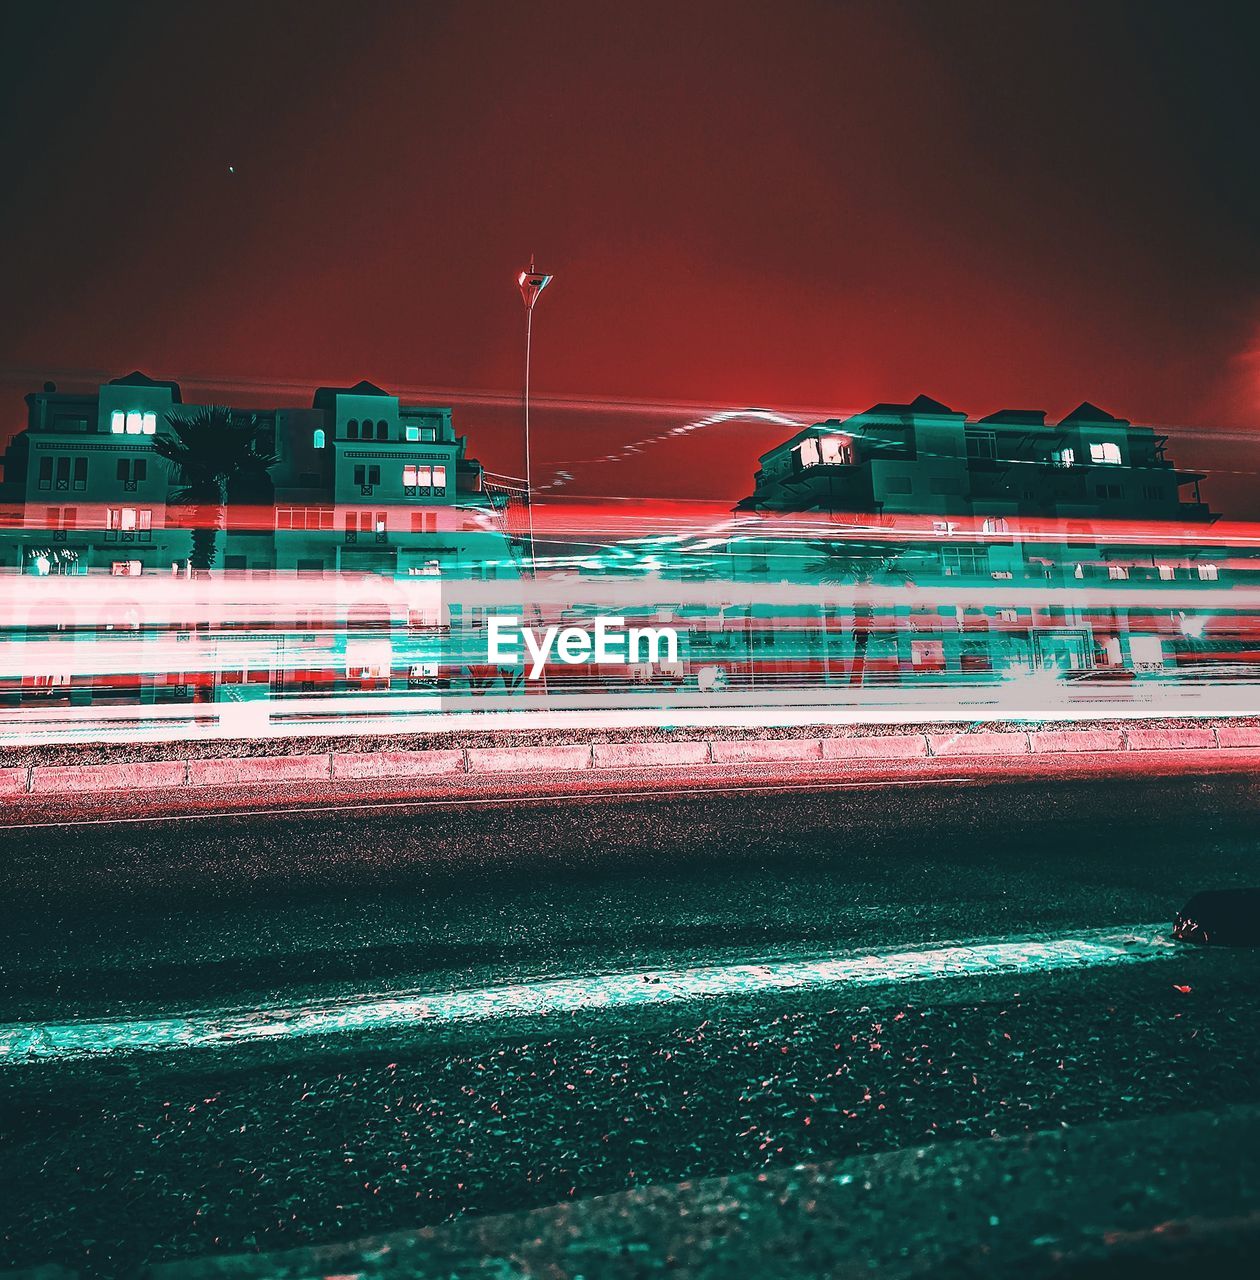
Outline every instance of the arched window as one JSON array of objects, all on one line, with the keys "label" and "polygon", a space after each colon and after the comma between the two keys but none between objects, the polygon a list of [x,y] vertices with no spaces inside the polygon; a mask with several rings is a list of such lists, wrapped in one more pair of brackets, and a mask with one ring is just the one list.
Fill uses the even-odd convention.
[{"label": "arched window", "polygon": [[318,450],[326,448],[326,438],[324,429],[315,429],[313,433],[313,448]]},{"label": "arched window", "polygon": [[347,437],[350,439],[359,439],[359,425],[357,419],[350,419],[347,425]]},{"label": "arched window", "polygon": [[377,423],[377,440],[387,440],[389,437],[389,425],[386,421],[382,420]]},{"label": "arched window", "polygon": [[369,420],[364,420],[362,428],[362,438],[366,440],[374,438],[374,424]]}]

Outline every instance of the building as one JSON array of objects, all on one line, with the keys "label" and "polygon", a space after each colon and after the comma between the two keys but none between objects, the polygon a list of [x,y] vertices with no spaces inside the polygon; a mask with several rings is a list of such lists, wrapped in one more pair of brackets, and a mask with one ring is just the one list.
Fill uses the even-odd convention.
[{"label": "building", "polygon": [[[843,420],[832,419],[807,427],[761,457],[753,494],[738,504],[737,511],[816,511],[1105,519],[1212,519],[1199,494],[1200,473],[1178,471],[1165,454],[1167,438],[1084,402],[1057,424],[1046,424],[1043,411],[1004,410],[975,421],[922,394],[908,404],[883,403]],[[1180,490],[1193,485],[1193,501],[1182,501]]]},{"label": "building", "polygon": [[[508,535],[504,500],[489,491],[481,464],[466,453],[466,439],[455,434],[451,408],[403,405],[397,397],[366,381],[347,388],[319,388],[309,409],[239,410],[258,420],[260,444],[278,457],[264,492],[229,492],[226,527],[219,535],[216,569],[231,571],[367,572],[386,575],[432,573],[479,577],[518,576],[520,544]],[[51,384],[27,397],[28,423],[5,453],[0,554],[5,567],[35,574],[105,572],[123,576],[184,571],[190,552],[189,510],[174,501],[182,480],[152,446],[168,428],[168,415],[189,413],[178,384],[135,373],[107,382],[94,394],[61,393]]]}]

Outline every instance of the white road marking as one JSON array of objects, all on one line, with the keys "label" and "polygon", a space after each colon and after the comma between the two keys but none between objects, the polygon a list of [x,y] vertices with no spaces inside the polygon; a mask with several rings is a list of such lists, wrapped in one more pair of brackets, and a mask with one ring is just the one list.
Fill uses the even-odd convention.
[{"label": "white road marking", "polygon": [[700,1000],[759,993],[814,990],[1001,973],[1031,973],[1147,962],[1169,954],[1176,948],[1165,925],[1140,925],[1128,930],[1087,930],[1049,938],[1037,937],[871,954],[849,953],[813,959],[621,972],[445,991],[356,997],[252,1010],[227,1009],[170,1017],[0,1025],[0,1067],[55,1061],[98,1059],[141,1052],[230,1047],[237,1044],[326,1036],[349,1032],[432,1028],[513,1018],[661,1005],[678,1000]]},{"label": "white road marking", "polygon": [[698,788],[663,788],[635,791],[601,790],[503,796],[455,796],[274,808],[228,809],[158,815],[120,815],[86,819],[0,824],[0,831],[198,821],[220,818],[300,814],[304,815],[398,808],[421,808],[438,806],[452,808],[581,799],[624,799],[776,792],[786,792],[907,787],[928,784],[970,784],[981,781],[974,776],[928,776],[923,778],[842,782],[828,782],[824,779],[802,784],[757,783]]}]

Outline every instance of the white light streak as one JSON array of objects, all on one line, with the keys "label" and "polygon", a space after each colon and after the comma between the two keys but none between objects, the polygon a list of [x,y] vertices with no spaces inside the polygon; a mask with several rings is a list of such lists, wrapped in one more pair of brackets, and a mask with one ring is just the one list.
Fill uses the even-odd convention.
[{"label": "white light streak", "polygon": [[510,1019],[659,1006],[677,1001],[700,1001],[756,994],[799,992],[1001,974],[1020,974],[1148,962],[1168,955],[1175,946],[1163,925],[1139,925],[1130,930],[1096,930],[1049,938],[1026,938],[870,954],[846,954],[822,958],[622,972],[449,991],[360,998],[246,1011],[228,1010],[160,1018],[2,1025],[0,1029],[0,1067],[54,1061],[94,1059],[144,1052],[210,1048],[361,1032],[416,1030]]}]

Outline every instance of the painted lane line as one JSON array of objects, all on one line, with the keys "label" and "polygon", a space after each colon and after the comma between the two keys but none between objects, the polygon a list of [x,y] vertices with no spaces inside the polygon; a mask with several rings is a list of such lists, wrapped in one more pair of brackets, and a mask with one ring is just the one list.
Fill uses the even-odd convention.
[{"label": "painted lane line", "polygon": [[1141,925],[1129,930],[1092,930],[1054,938],[1029,938],[873,954],[848,954],[816,959],[622,972],[457,990],[341,1000],[253,1010],[230,1009],[162,1018],[0,1025],[0,1067],[52,1061],[97,1059],[142,1052],[197,1048],[224,1048],[242,1044],[361,1032],[440,1027],[513,1018],[656,1006],[675,1001],[906,982],[1002,973],[1032,973],[1146,962],[1168,955],[1176,948],[1163,925]]},{"label": "painted lane line", "polygon": [[435,807],[452,808],[574,800],[658,799],[676,796],[688,797],[772,792],[785,793],[805,791],[866,789],[944,784],[969,785],[980,781],[973,776],[929,776],[923,778],[878,780],[828,783],[825,779],[800,784],[752,783],[744,785],[630,791],[602,790],[504,796],[457,796],[381,801],[368,801],[339,804],[247,809],[226,809],[162,815],[124,815],[85,819],[0,824],[0,832],[87,826],[104,826],[164,822],[180,822],[239,817],[287,815],[313,815],[329,813]]}]

